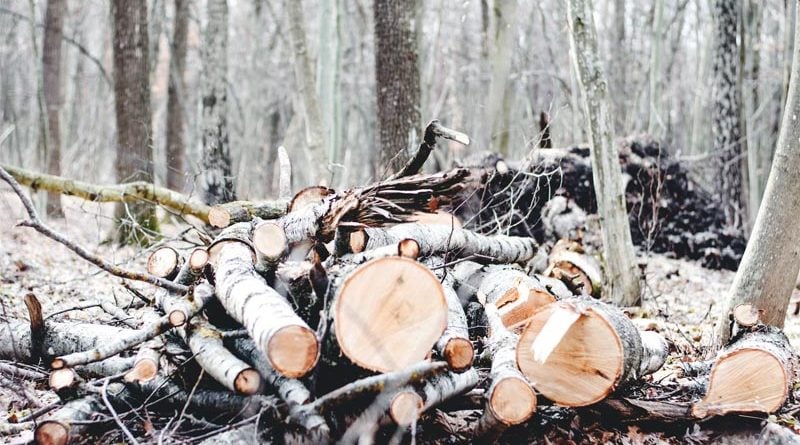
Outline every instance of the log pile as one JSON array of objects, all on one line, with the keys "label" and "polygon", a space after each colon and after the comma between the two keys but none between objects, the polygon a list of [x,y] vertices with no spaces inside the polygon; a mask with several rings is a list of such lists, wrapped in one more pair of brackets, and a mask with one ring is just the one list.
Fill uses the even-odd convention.
[{"label": "log pile", "polygon": [[[184,251],[166,245],[151,252],[146,273],[113,268],[43,224],[19,187],[1,167],[0,176],[13,187],[29,211],[27,225],[59,241],[108,272],[158,286],[143,308],[107,308],[129,321],[125,327],[45,318],[35,296],[25,297],[31,321],[13,320],[0,324],[0,359],[13,361],[11,376],[27,375],[54,390],[60,401],[23,419],[16,428],[32,427],[38,443],[67,444],[112,430],[108,440],[156,441],[160,435],[194,430],[193,441],[217,435],[221,443],[250,428],[262,440],[311,443],[389,441],[390,436],[448,412],[470,411],[461,434],[465,441],[495,442],[507,429],[536,424],[539,410],[571,410],[598,407],[654,407],[631,399],[643,382],[665,364],[671,346],[660,334],[639,331],[623,311],[598,300],[603,277],[597,262],[573,242],[562,242],[544,252],[546,267],[533,267],[543,254],[534,236],[487,235],[462,227],[438,209],[469,188],[469,168],[419,176],[415,158],[400,176],[366,187],[340,192],[317,188],[304,190],[281,212],[260,213],[259,204],[240,202],[212,208],[209,220],[220,227],[204,246]],[[710,363],[686,368],[705,382],[700,396],[686,394],[686,410],[669,412],[675,419],[694,419],[736,412],[774,412],[783,406],[795,381],[795,356],[780,332],[760,326],[755,308],[736,308],[731,325],[738,330],[732,344]],[[448,137],[447,129],[430,125],[424,142],[431,150],[437,137]],[[49,367],[49,380],[44,384],[41,373],[22,364]],[[445,215],[427,220],[415,212]],[[761,378],[770,378],[770,386],[755,384]],[[0,366],[0,378],[10,372]]]},{"label": "log pile", "polygon": [[[565,149],[540,149],[532,152],[530,158],[520,162],[506,161],[491,153],[483,153],[464,160],[462,164],[473,171],[472,183],[457,205],[458,215],[463,221],[469,221],[466,227],[484,233],[500,232],[520,236],[533,236],[539,243],[554,242],[561,238],[580,239],[591,231],[592,215],[597,212],[588,147],[576,146]],[[672,156],[656,142],[649,140],[625,140],[620,149],[620,160],[624,177],[628,212],[633,242],[642,249],[701,261],[704,267],[735,270],[744,251],[745,239],[743,234],[726,227],[723,211],[717,198],[698,184],[690,175],[691,165]]]}]

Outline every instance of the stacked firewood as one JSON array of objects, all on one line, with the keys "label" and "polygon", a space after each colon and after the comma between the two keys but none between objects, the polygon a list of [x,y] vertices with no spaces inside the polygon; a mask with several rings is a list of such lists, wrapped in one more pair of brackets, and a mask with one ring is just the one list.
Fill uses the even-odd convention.
[{"label": "stacked firewood", "polygon": [[[31,322],[9,321],[0,325],[0,359],[50,365],[49,385],[61,399],[50,412],[43,410],[34,427],[38,443],[65,444],[115,426],[133,443],[139,435],[155,434],[148,413],[183,419],[204,426],[230,423],[229,432],[251,423],[261,424],[263,434],[275,440],[353,443],[371,439],[388,425],[411,426],[445,402],[478,398],[480,414],[468,427],[470,440],[493,441],[509,427],[531,421],[540,403],[569,408],[593,406],[663,367],[670,345],[660,334],[639,331],[622,310],[599,301],[603,277],[601,265],[575,242],[561,242],[545,253],[546,268],[531,266],[543,254],[533,237],[485,235],[461,228],[456,218],[440,211],[468,184],[469,170],[459,169],[432,175],[415,174],[418,167],[387,181],[339,193],[317,187],[303,190],[279,213],[273,203],[230,203],[210,209],[208,220],[219,229],[206,245],[184,253],[166,245],[152,252],[146,272],[127,275],[161,288],[133,318],[122,308],[105,309],[128,324],[124,328],[95,323],[56,322],[45,318],[34,295],[26,297]],[[705,396],[683,414],[690,419],[742,411],[774,412],[785,403],[795,378],[794,356],[781,332],[759,325],[757,309],[738,307],[731,324],[739,333],[734,343],[714,360],[686,367],[686,373],[707,378]],[[42,224],[26,203],[32,221],[25,224],[66,244],[67,240]],[[114,274],[126,275],[79,249],[72,249]],[[0,167],[0,174],[28,204],[16,183]],[[418,212],[439,212],[437,218],[425,219]],[[759,384],[767,372],[770,385]]]}]

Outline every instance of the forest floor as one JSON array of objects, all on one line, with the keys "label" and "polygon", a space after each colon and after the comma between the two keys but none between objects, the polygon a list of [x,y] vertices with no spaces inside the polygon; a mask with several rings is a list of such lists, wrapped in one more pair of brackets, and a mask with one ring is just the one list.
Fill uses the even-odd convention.
[{"label": "forest floor", "polygon": [[[28,318],[22,296],[31,291],[40,299],[45,314],[75,307],[92,300],[108,299],[122,305],[134,298],[119,278],[111,277],[66,249],[29,228],[15,227],[24,215],[16,196],[0,190],[0,274],[0,320],[11,318]],[[650,254],[642,257],[645,279],[645,291],[642,307],[631,311],[639,327],[659,331],[675,344],[675,348],[665,369],[656,374],[653,379],[669,379],[681,361],[690,358],[702,358],[709,353],[714,321],[718,316],[722,302],[734,276],[732,271],[704,269],[694,262],[668,258],[663,255]],[[740,418],[720,422],[683,424],[666,431],[658,426],[642,427],[638,425],[608,425],[600,418],[584,424],[577,416],[570,421],[570,428],[554,427],[544,436],[544,443],[598,443],[611,442],[637,444],[656,443],[754,443],[763,418]],[[76,242],[109,260],[142,271],[149,251],[130,247],[120,248],[104,243],[109,234],[111,205],[101,208],[97,205],[66,198],[66,219],[49,222],[52,226]],[[4,420],[25,403],[25,397],[0,387],[0,419]],[[97,308],[70,311],[58,316],[67,319],[113,322],[109,316]],[[794,347],[800,346],[800,316],[790,316],[785,329]],[[58,399],[51,391],[30,385],[30,389],[45,405]],[[176,237],[179,233],[181,226],[166,224],[162,229]],[[520,434],[536,434],[526,427],[527,431],[508,431],[505,437],[512,440]],[[25,443],[32,436],[25,434],[10,439],[17,443]],[[147,285],[134,285],[144,292],[148,292]],[[451,442],[439,436],[436,441]],[[418,441],[429,442],[423,435]]]}]

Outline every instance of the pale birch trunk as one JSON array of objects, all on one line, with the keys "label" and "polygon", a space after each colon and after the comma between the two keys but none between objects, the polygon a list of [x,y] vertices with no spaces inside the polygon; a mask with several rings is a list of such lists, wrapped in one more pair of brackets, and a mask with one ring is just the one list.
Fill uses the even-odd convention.
[{"label": "pale birch trunk", "polygon": [[494,5],[495,31],[493,43],[495,51],[491,53],[489,61],[492,67],[488,98],[487,99],[485,124],[491,125],[490,148],[504,156],[509,156],[509,121],[512,95],[509,91],[509,81],[514,43],[513,38],[516,27],[516,20],[517,0],[506,0],[504,1],[496,1]]},{"label": "pale birch trunk", "polygon": [[328,159],[325,153],[324,125],[321,115],[319,99],[316,93],[315,75],[307,45],[304,16],[301,1],[289,0],[285,2],[288,17],[289,33],[293,50],[294,68],[297,88],[299,89],[305,125],[305,140],[309,163],[307,167],[309,171],[308,179],[316,180],[327,180]]},{"label": "pale birch trunk", "polygon": [[[42,56],[42,66],[44,79],[43,86],[43,92],[47,116],[46,134],[41,136],[47,138],[47,146],[48,173],[55,175],[61,175],[61,137],[60,112],[63,104],[61,67],[62,59],[63,18],[66,13],[66,0],[48,0],[46,9],[44,37]],[[60,195],[55,193],[48,193],[46,206],[47,216],[63,217],[63,211],[61,206]]]},{"label": "pale birch trunk", "polygon": [[627,218],[618,149],[613,141],[612,119],[608,97],[607,85],[600,61],[591,0],[570,0],[568,13],[573,59],[583,92],[588,131],[591,139],[591,151],[593,179],[601,221],[606,275],[604,294],[618,305],[637,305],[640,299],[640,288],[634,250]]},{"label": "pale birch trunk", "polygon": [[796,224],[796,216],[800,211],[800,120],[800,86],[798,82],[800,70],[800,34],[796,31],[790,85],[779,137],[774,159],[762,202],[746,249],[729,295],[725,302],[723,314],[717,328],[718,346],[724,345],[731,334],[727,316],[738,304],[749,303],[761,311],[761,322],[778,327],[783,327],[790,296],[800,269],[800,232]]}]

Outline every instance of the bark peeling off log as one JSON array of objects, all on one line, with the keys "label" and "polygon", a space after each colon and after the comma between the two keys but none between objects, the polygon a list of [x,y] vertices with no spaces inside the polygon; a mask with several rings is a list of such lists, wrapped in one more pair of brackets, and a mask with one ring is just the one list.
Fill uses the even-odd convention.
[{"label": "bark peeling off log", "polygon": [[453,275],[464,300],[470,299],[474,296],[485,299],[484,303],[491,303],[497,306],[504,325],[510,329],[519,329],[540,309],[556,300],[554,296],[535,278],[529,276],[517,267],[502,265],[493,265],[483,266],[473,262],[466,261],[455,265],[452,270]]},{"label": "bark peeling off log", "polygon": [[[549,399],[561,405],[573,407],[590,405],[606,397],[624,382],[641,377],[640,371],[650,371],[661,366],[665,359],[666,349],[660,341],[652,342],[648,333],[648,344],[656,344],[643,349],[642,338],[630,320],[617,308],[586,297],[576,297],[564,301],[551,304],[535,314],[522,335],[517,350],[517,361],[520,368],[537,390]],[[542,331],[547,323],[558,311],[577,311],[579,316],[547,357],[537,359],[533,348],[534,342],[539,335],[551,335]],[[645,356],[656,353],[657,357]]]},{"label": "bark peeling off log", "polygon": [[360,367],[379,372],[398,370],[424,359],[447,327],[447,306],[442,285],[433,273],[418,262],[406,258],[390,257],[373,260],[360,266],[347,276],[337,291],[332,308],[335,336],[342,353]]},{"label": "bark peeling off log", "polygon": [[717,355],[712,367],[707,392],[704,398],[692,407],[692,414],[699,418],[726,414],[732,412],[755,412],[772,413],[779,409],[787,399],[796,378],[797,368],[797,358],[785,335],[778,328],[760,327],[750,332],[745,332]]},{"label": "bark peeling off log", "polygon": [[242,243],[225,243],[220,250],[216,264],[216,294],[228,313],[246,328],[274,369],[287,377],[301,377],[312,369],[318,358],[319,345],[315,333],[294,312],[286,299],[273,290],[254,269],[252,250]]}]

